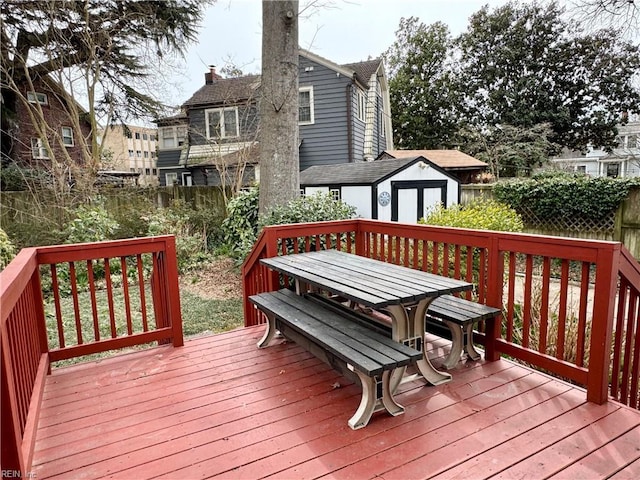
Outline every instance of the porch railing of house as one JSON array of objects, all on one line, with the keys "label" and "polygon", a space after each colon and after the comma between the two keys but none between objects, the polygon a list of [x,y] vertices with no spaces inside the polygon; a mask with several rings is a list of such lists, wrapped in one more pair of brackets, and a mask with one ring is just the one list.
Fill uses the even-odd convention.
[{"label": "porch railing of house", "polygon": [[264,229],[242,269],[246,326],[262,323],[264,319],[246,300],[249,295],[290,285],[288,280],[258,264],[261,258],[319,249],[331,248],[456,278],[463,278],[475,283],[474,299],[503,310],[502,318],[486,324],[482,333],[476,333],[476,340],[485,346],[486,359],[496,360],[503,354],[586,387],[588,401],[603,403],[610,397],[635,408],[640,408],[638,375],[640,363],[640,265],[619,243],[572,239],[544,236],[413,225],[358,219],[345,221],[273,226]]},{"label": "porch railing of house", "polygon": [[2,470],[15,476],[19,472],[24,476],[28,474],[31,464],[36,429],[45,377],[50,372],[51,362],[153,342],[183,344],[175,244],[173,235],[116,241],[23,249],[0,274],[0,320],[1,332]]}]

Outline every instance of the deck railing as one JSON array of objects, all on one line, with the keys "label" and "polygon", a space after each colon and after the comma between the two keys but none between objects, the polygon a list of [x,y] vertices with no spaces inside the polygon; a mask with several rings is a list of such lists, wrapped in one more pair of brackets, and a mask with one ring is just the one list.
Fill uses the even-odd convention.
[{"label": "deck railing", "polygon": [[487,359],[492,360],[507,355],[550,373],[586,387],[588,400],[598,403],[606,402],[610,393],[617,400],[638,408],[638,365],[640,360],[639,305],[640,272],[638,264],[619,243],[582,240],[544,236],[413,225],[359,219],[346,221],[266,227],[243,266],[243,284],[245,296],[245,324],[254,325],[263,321],[256,310],[246,303],[247,296],[288,284],[289,280],[267,270],[258,263],[260,258],[318,249],[333,248],[447,276],[466,279],[475,283],[474,299],[503,310],[502,317],[486,325],[474,337],[484,346]]},{"label": "deck railing", "polygon": [[128,240],[23,249],[0,274],[0,295],[2,422],[2,469],[14,476],[20,471],[23,477],[29,473],[44,381],[52,362],[152,342],[172,342],[175,347],[183,344],[175,244],[173,235]]}]

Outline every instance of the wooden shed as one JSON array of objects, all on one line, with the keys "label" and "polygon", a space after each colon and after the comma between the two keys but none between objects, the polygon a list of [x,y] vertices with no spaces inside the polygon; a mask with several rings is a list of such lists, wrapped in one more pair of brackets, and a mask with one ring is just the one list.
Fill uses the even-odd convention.
[{"label": "wooden shed", "polygon": [[415,156],[370,162],[351,163],[310,167],[300,173],[300,188],[306,196],[318,192],[329,193],[356,208],[356,214],[362,218],[396,221],[407,223],[415,223],[427,213],[429,209],[440,203],[447,207],[459,203],[460,193],[460,181],[423,156]]}]

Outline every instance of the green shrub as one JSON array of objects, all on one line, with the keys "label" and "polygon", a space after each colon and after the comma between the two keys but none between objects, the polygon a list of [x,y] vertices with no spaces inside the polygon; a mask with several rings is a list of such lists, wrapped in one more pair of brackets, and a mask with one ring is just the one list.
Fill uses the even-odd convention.
[{"label": "green shrub", "polygon": [[147,235],[151,236],[166,235],[175,235],[178,266],[180,272],[195,267],[209,258],[206,238],[198,227],[190,222],[190,218],[192,207],[182,200],[175,200],[169,208],[158,209],[146,218],[148,225]]},{"label": "green shrub", "polygon": [[324,221],[351,219],[355,214],[355,208],[343,202],[334,200],[329,194],[316,193],[310,196],[301,197],[291,202],[284,206],[276,208],[268,215],[261,219],[260,224],[262,226]]},{"label": "green shrub", "polygon": [[241,260],[245,258],[251,250],[261,228],[265,226],[274,225],[348,219],[353,217],[355,213],[355,208],[340,201],[335,201],[327,194],[317,194],[296,199],[283,206],[276,208],[268,215],[258,219],[259,188],[253,188],[248,191],[242,192],[228,203],[228,216],[223,225],[224,238],[229,254],[235,258]]},{"label": "green shrub", "polygon": [[109,213],[101,203],[93,205],[83,205],[76,208],[73,213],[74,218],[68,222],[63,231],[63,235],[65,239],[65,243],[76,243],[95,242],[113,239],[118,227],[117,221],[113,219]]},{"label": "green shrub", "polygon": [[508,206],[494,200],[489,200],[481,199],[464,206],[458,204],[445,208],[439,205],[425,218],[421,219],[419,223],[432,225],[496,231],[519,232],[523,230],[523,221],[519,214],[513,209]]},{"label": "green shrub", "polygon": [[257,237],[259,229],[258,220],[259,196],[259,191],[258,187],[252,187],[251,189],[243,191],[230,200],[227,206],[227,217],[222,224],[221,231],[222,229],[223,240],[226,250],[232,257],[242,259],[246,256],[251,249]]},{"label": "green shrub", "polygon": [[0,270],[4,269],[11,261],[16,255],[16,250],[13,244],[4,230],[0,228]]},{"label": "green shrub", "polygon": [[[109,209],[118,225],[116,232],[114,232],[114,238],[119,239],[143,237],[148,235],[149,227],[149,222],[148,220],[157,209],[150,198],[130,192],[126,192],[131,194],[130,201],[119,201],[115,207],[110,204]],[[123,197],[125,193],[123,188]]]},{"label": "green shrub", "polygon": [[522,214],[531,213],[542,220],[550,221],[584,219],[597,222],[606,219],[613,214],[620,204],[627,196],[631,186],[640,184],[640,179],[617,179],[602,177],[592,178],[584,175],[566,174],[550,174],[546,173],[533,178],[497,183],[493,190],[495,197],[500,201],[509,205],[518,212]]}]

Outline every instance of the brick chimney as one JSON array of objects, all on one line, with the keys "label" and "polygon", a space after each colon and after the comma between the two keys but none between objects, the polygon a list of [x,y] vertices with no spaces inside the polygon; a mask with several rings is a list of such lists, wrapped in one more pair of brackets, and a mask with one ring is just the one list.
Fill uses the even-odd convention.
[{"label": "brick chimney", "polygon": [[206,73],[205,74],[205,84],[210,85],[208,84],[212,84],[217,80],[222,79],[222,77],[216,73],[215,69],[215,65],[209,65],[210,71]]}]

